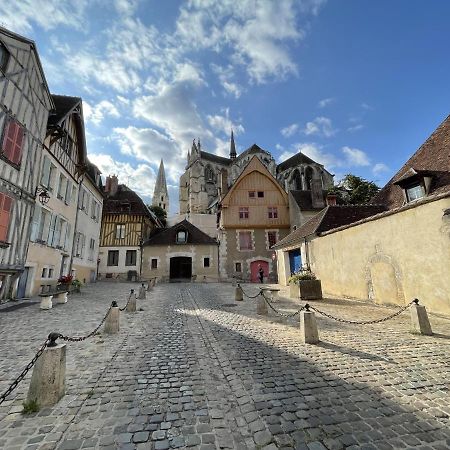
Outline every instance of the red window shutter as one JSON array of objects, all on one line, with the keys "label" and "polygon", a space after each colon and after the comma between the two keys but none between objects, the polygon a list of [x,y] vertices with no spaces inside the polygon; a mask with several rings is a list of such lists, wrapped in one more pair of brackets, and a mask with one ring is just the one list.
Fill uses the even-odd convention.
[{"label": "red window shutter", "polygon": [[21,125],[13,120],[10,120],[7,125],[7,128],[5,132],[3,141],[2,150],[5,157],[12,162],[19,165],[21,159],[22,153],[22,148],[24,133],[24,131]]},{"label": "red window shutter", "polygon": [[9,227],[10,214],[12,207],[13,199],[10,197],[0,192],[0,241],[6,241]]}]

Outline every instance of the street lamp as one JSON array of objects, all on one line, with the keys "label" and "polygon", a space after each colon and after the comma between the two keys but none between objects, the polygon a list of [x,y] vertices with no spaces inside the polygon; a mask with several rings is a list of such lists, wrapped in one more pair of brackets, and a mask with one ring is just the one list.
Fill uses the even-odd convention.
[{"label": "street lamp", "polygon": [[40,203],[43,205],[48,203],[50,199],[50,196],[46,188],[42,187],[38,187],[36,190],[35,196],[38,196],[39,198]]}]

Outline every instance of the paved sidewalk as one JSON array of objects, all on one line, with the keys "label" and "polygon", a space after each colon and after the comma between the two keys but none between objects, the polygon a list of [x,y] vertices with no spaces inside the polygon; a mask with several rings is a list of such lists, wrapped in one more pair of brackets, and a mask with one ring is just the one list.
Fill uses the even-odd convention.
[{"label": "paved sidewalk", "polygon": [[[450,449],[450,320],[431,316],[434,337],[409,334],[409,311],[389,321],[375,325],[349,325],[318,317],[321,344],[315,346],[299,344],[298,319],[283,319],[271,312],[269,317],[257,316],[255,302],[246,298],[240,303],[234,302],[234,288],[228,284],[180,284],[159,285],[137,305],[145,310],[131,314],[121,313],[121,332],[113,336],[99,335],[82,343],[68,343],[67,394],[56,406],[25,416],[20,413],[31,373],[0,408],[0,449],[117,449],[219,448],[260,449],[292,448],[313,450],[334,449]],[[68,335],[82,335],[95,328],[114,299],[123,307],[132,284],[102,282],[85,288],[83,294],[73,296],[68,303],[47,311],[40,311],[37,304],[9,312],[0,312],[0,389],[1,393],[33,356],[50,331],[60,331]],[[312,304],[328,313],[354,320],[367,320],[384,317],[396,310],[355,302],[323,300]],[[299,308],[298,302],[282,298],[273,305],[288,314]],[[246,292],[257,293],[257,285],[244,285]]]}]

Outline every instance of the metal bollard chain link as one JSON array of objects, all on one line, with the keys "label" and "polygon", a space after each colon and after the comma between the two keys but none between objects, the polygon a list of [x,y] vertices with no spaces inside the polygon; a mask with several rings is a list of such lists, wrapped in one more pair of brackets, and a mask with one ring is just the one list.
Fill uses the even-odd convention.
[{"label": "metal bollard chain link", "polygon": [[286,314],[281,312],[274,307],[270,301],[265,295],[263,291],[260,292],[260,293],[269,307],[277,314],[283,317],[290,318],[294,317],[300,313],[301,311],[305,309],[305,306],[300,307],[298,310],[293,313],[289,314]]},{"label": "metal bollard chain link", "polygon": [[57,337],[65,341],[72,342],[80,342],[85,340],[95,335],[104,323],[108,316],[111,310],[112,306],[110,306],[107,312],[100,323],[99,324],[93,331],[88,334],[84,336],[78,337],[70,337],[59,333]]},{"label": "metal bollard chain link", "polygon": [[257,297],[260,293],[259,291],[255,296],[251,296],[247,294],[241,286],[239,283],[237,286],[247,298],[253,299]]},{"label": "metal bollard chain link", "polygon": [[129,296],[127,302],[123,308],[119,308],[120,311],[124,311],[127,307],[131,299],[132,294],[133,296],[134,290],[135,289],[131,289],[130,295]]},{"label": "metal bollard chain link", "polygon": [[340,318],[333,316],[318,309],[308,304],[308,308],[324,316],[336,321],[343,323],[363,325],[382,323],[383,322],[391,319],[399,315],[407,309],[414,303],[419,303],[416,299],[406,305],[402,307],[396,312],[386,317],[380,319],[376,319],[368,321],[354,321]]},{"label": "metal bollard chain link", "polygon": [[27,365],[17,378],[13,382],[4,393],[0,395],[0,406],[4,402],[9,395],[18,385],[24,378],[34,365],[39,357],[40,357],[48,345],[50,339],[46,339],[46,340],[39,350],[37,352],[33,358]]}]

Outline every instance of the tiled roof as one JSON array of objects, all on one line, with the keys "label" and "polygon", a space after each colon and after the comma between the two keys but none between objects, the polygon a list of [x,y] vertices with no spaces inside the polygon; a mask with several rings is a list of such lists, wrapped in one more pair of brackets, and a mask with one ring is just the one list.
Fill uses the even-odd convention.
[{"label": "tiled roof", "polygon": [[170,228],[159,231],[147,240],[144,244],[144,246],[162,245],[181,245],[176,243],[176,236],[177,232],[182,230],[187,231],[187,241],[185,245],[199,244],[208,245],[218,245],[217,241],[196,227],[185,219]]},{"label": "tiled roof", "polygon": [[301,245],[305,237],[323,232],[345,225],[355,222],[382,212],[386,209],[384,205],[332,205],[325,208],[296,230],[291,233],[276,244],[273,249],[287,248]]},{"label": "tiled roof", "polygon": [[408,176],[408,173],[413,174],[412,168],[416,172],[433,176],[429,194],[439,194],[450,190],[450,116],[448,116],[394,176],[374,197],[372,203],[383,203],[390,209],[401,207],[404,202],[404,198],[403,189],[396,183]]},{"label": "tiled roof", "polygon": [[124,185],[120,184],[116,193],[114,196],[109,196],[104,200],[103,213],[106,214],[124,214],[145,215],[149,217],[154,221],[155,220],[154,216],[139,196],[135,192]]},{"label": "tiled roof", "polygon": [[[310,190],[291,190],[289,192],[302,211],[319,211],[324,207],[314,208],[312,205],[312,198]],[[323,197],[325,200],[325,195],[326,191],[323,191]]]},{"label": "tiled roof", "polygon": [[200,155],[202,159],[204,159],[217,163],[224,165],[229,165],[231,161],[229,158],[224,157],[206,152],[204,151],[200,151]]},{"label": "tiled roof", "polygon": [[52,98],[54,102],[55,106],[55,110],[50,112],[48,120],[48,125],[57,125],[82,101],[80,97],[75,97],[59,95],[52,94]]}]

